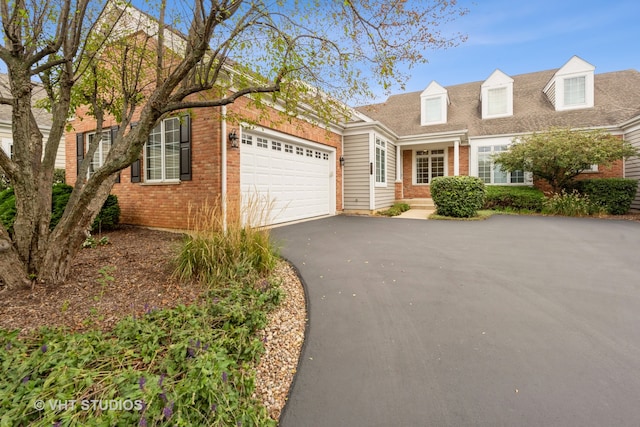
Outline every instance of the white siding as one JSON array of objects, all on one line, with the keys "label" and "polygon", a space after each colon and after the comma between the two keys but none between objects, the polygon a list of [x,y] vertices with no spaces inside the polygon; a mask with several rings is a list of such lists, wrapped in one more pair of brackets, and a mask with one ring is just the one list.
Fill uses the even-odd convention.
[{"label": "white siding", "polygon": [[387,177],[386,175],[387,183],[387,187],[375,187],[375,208],[376,210],[390,207],[395,201],[395,190],[396,168],[396,146],[390,143],[387,143],[386,157]]},{"label": "white siding", "polygon": [[[625,176],[628,178],[640,179],[640,158],[636,157],[625,160]],[[625,140],[629,142],[637,148],[640,149],[640,127],[630,132],[625,135]],[[635,199],[632,203],[631,209],[640,210],[640,190],[636,195]]]},{"label": "white siding", "polygon": [[370,210],[370,172],[369,149],[369,132],[361,134],[348,136],[344,136],[344,154],[345,164],[343,170],[344,194],[344,210]]}]

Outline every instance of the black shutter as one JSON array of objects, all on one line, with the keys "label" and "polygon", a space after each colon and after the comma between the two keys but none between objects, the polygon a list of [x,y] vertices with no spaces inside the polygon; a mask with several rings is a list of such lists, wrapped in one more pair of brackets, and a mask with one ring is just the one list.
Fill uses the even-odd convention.
[{"label": "black shutter", "polygon": [[78,177],[79,173],[81,164],[84,158],[84,134],[82,133],[77,133],[76,136],[76,149],[77,163],[77,167],[76,172]]},{"label": "black shutter", "polygon": [[191,157],[191,134],[190,115],[185,115],[180,117],[180,181],[188,181],[192,180]]},{"label": "black shutter", "polygon": [[[110,129],[111,147],[113,146],[114,142],[116,139],[119,128],[119,126],[112,126]],[[120,172],[118,172],[115,183],[120,183],[121,179],[120,174]]]},{"label": "black shutter", "polygon": [[[140,159],[136,159],[131,165],[130,171],[131,173],[131,182],[133,183],[137,183],[141,182],[141,180]],[[130,125],[131,130],[132,129],[138,125],[138,123],[133,121]]]}]

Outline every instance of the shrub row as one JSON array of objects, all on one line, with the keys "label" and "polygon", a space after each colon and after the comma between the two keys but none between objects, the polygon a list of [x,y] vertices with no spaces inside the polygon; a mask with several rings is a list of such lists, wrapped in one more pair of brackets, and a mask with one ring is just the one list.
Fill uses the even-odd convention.
[{"label": "shrub row", "polygon": [[480,178],[468,176],[450,176],[448,177],[438,177],[434,179],[431,184],[431,192],[432,198],[436,206],[438,215],[462,218],[467,218],[476,216],[478,210],[482,208],[484,204],[485,192],[485,187],[484,183]]},{"label": "shrub row", "polygon": [[[91,231],[113,229],[119,224],[120,212],[117,196],[110,194],[103,205],[92,226]],[[64,184],[54,184],[52,190],[52,208],[50,226],[51,230],[57,225],[63,214],[72,191],[74,187]],[[16,214],[16,206],[15,195],[12,187],[0,192],[0,221],[11,234]]]},{"label": "shrub row", "polygon": [[484,209],[507,210],[512,210],[519,211],[524,210],[529,211],[540,212],[543,208],[545,201],[544,193],[540,190],[534,187],[512,186],[487,186]]},{"label": "shrub row", "polygon": [[638,185],[638,181],[634,179],[622,178],[601,178],[597,179],[592,179],[577,181],[574,185],[574,189],[580,193],[589,197],[592,203],[599,205],[609,214],[617,215],[626,214],[629,210],[636,195]]}]

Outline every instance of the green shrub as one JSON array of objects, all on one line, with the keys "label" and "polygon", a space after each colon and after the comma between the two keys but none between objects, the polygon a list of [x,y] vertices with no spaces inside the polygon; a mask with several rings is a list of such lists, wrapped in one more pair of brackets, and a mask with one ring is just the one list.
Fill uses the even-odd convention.
[{"label": "green shrub", "polygon": [[107,198],[100,211],[94,221],[91,231],[102,230],[111,230],[118,227],[121,211],[118,202],[117,196],[110,194]]},{"label": "green shrub", "polygon": [[[120,210],[116,195],[109,195],[91,228],[92,231],[99,230],[106,230],[115,228],[119,222]],[[64,184],[54,184],[52,188],[52,208],[50,226],[52,230],[59,222],[63,214],[74,187]],[[8,231],[12,233],[12,228],[16,214],[15,194],[12,187],[0,193],[0,220]]]},{"label": "green shrub", "polygon": [[523,211],[529,211],[538,212],[542,211],[546,199],[542,191],[534,187],[516,186],[486,186],[486,192],[484,209]]},{"label": "green shrub", "polygon": [[431,184],[431,195],[436,206],[438,215],[456,217],[473,217],[477,215],[477,211],[483,207],[485,195],[485,186],[482,180],[476,177],[464,176],[453,176],[451,177],[438,177],[434,179]]},{"label": "green shrub", "polygon": [[547,214],[569,216],[584,216],[603,214],[605,211],[603,207],[591,201],[589,197],[580,193],[575,190],[570,193],[568,193],[563,190],[561,193],[557,193],[546,200],[543,212]]},{"label": "green shrub", "polygon": [[638,182],[636,179],[615,178],[598,178],[592,179],[577,181],[575,187],[580,193],[587,195],[592,202],[603,207],[608,214],[619,215],[626,214],[629,210],[637,192]]},{"label": "green shrub", "polygon": [[65,169],[61,169],[57,168],[55,170],[54,168],[53,179],[53,183],[56,184],[65,184],[66,180]]},{"label": "green shrub", "polygon": [[408,211],[411,207],[406,203],[394,203],[389,209],[377,212],[378,215],[387,216],[397,216],[404,212]]}]

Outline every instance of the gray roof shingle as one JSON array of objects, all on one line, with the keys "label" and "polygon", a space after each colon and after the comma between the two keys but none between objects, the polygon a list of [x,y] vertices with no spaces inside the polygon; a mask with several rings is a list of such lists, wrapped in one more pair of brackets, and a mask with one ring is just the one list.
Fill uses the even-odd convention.
[{"label": "gray roof shingle", "polygon": [[482,81],[446,87],[450,101],[448,108],[448,119],[446,124],[420,126],[420,92],[415,92],[390,96],[386,102],[355,108],[369,117],[386,125],[399,136],[417,135],[468,129],[469,136],[478,136],[522,133],[545,130],[553,126],[578,128],[616,126],[640,114],[640,73],[636,69],[598,74],[594,75],[594,108],[565,111],[556,111],[542,90],[558,70],[549,70],[513,76],[513,116],[482,120],[481,115],[480,93]]},{"label": "gray roof shingle", "polygon": [[[40,127],[50,127],[52,123],[52,115],[44,109],[38,108],[34,108],[33,111],[36,120]],[[7,74],[0,73],[0,96],[7,97],[11,97],[9,85],[9,78]],[[8,105],[0,105],[0,122],[12,123],[12,107]],[[46,93],[43,87],[35,83],[36,85],[33,90],[32,95],[33,93],[32,101],[36,102],[41,99],[46,98]]]}]

